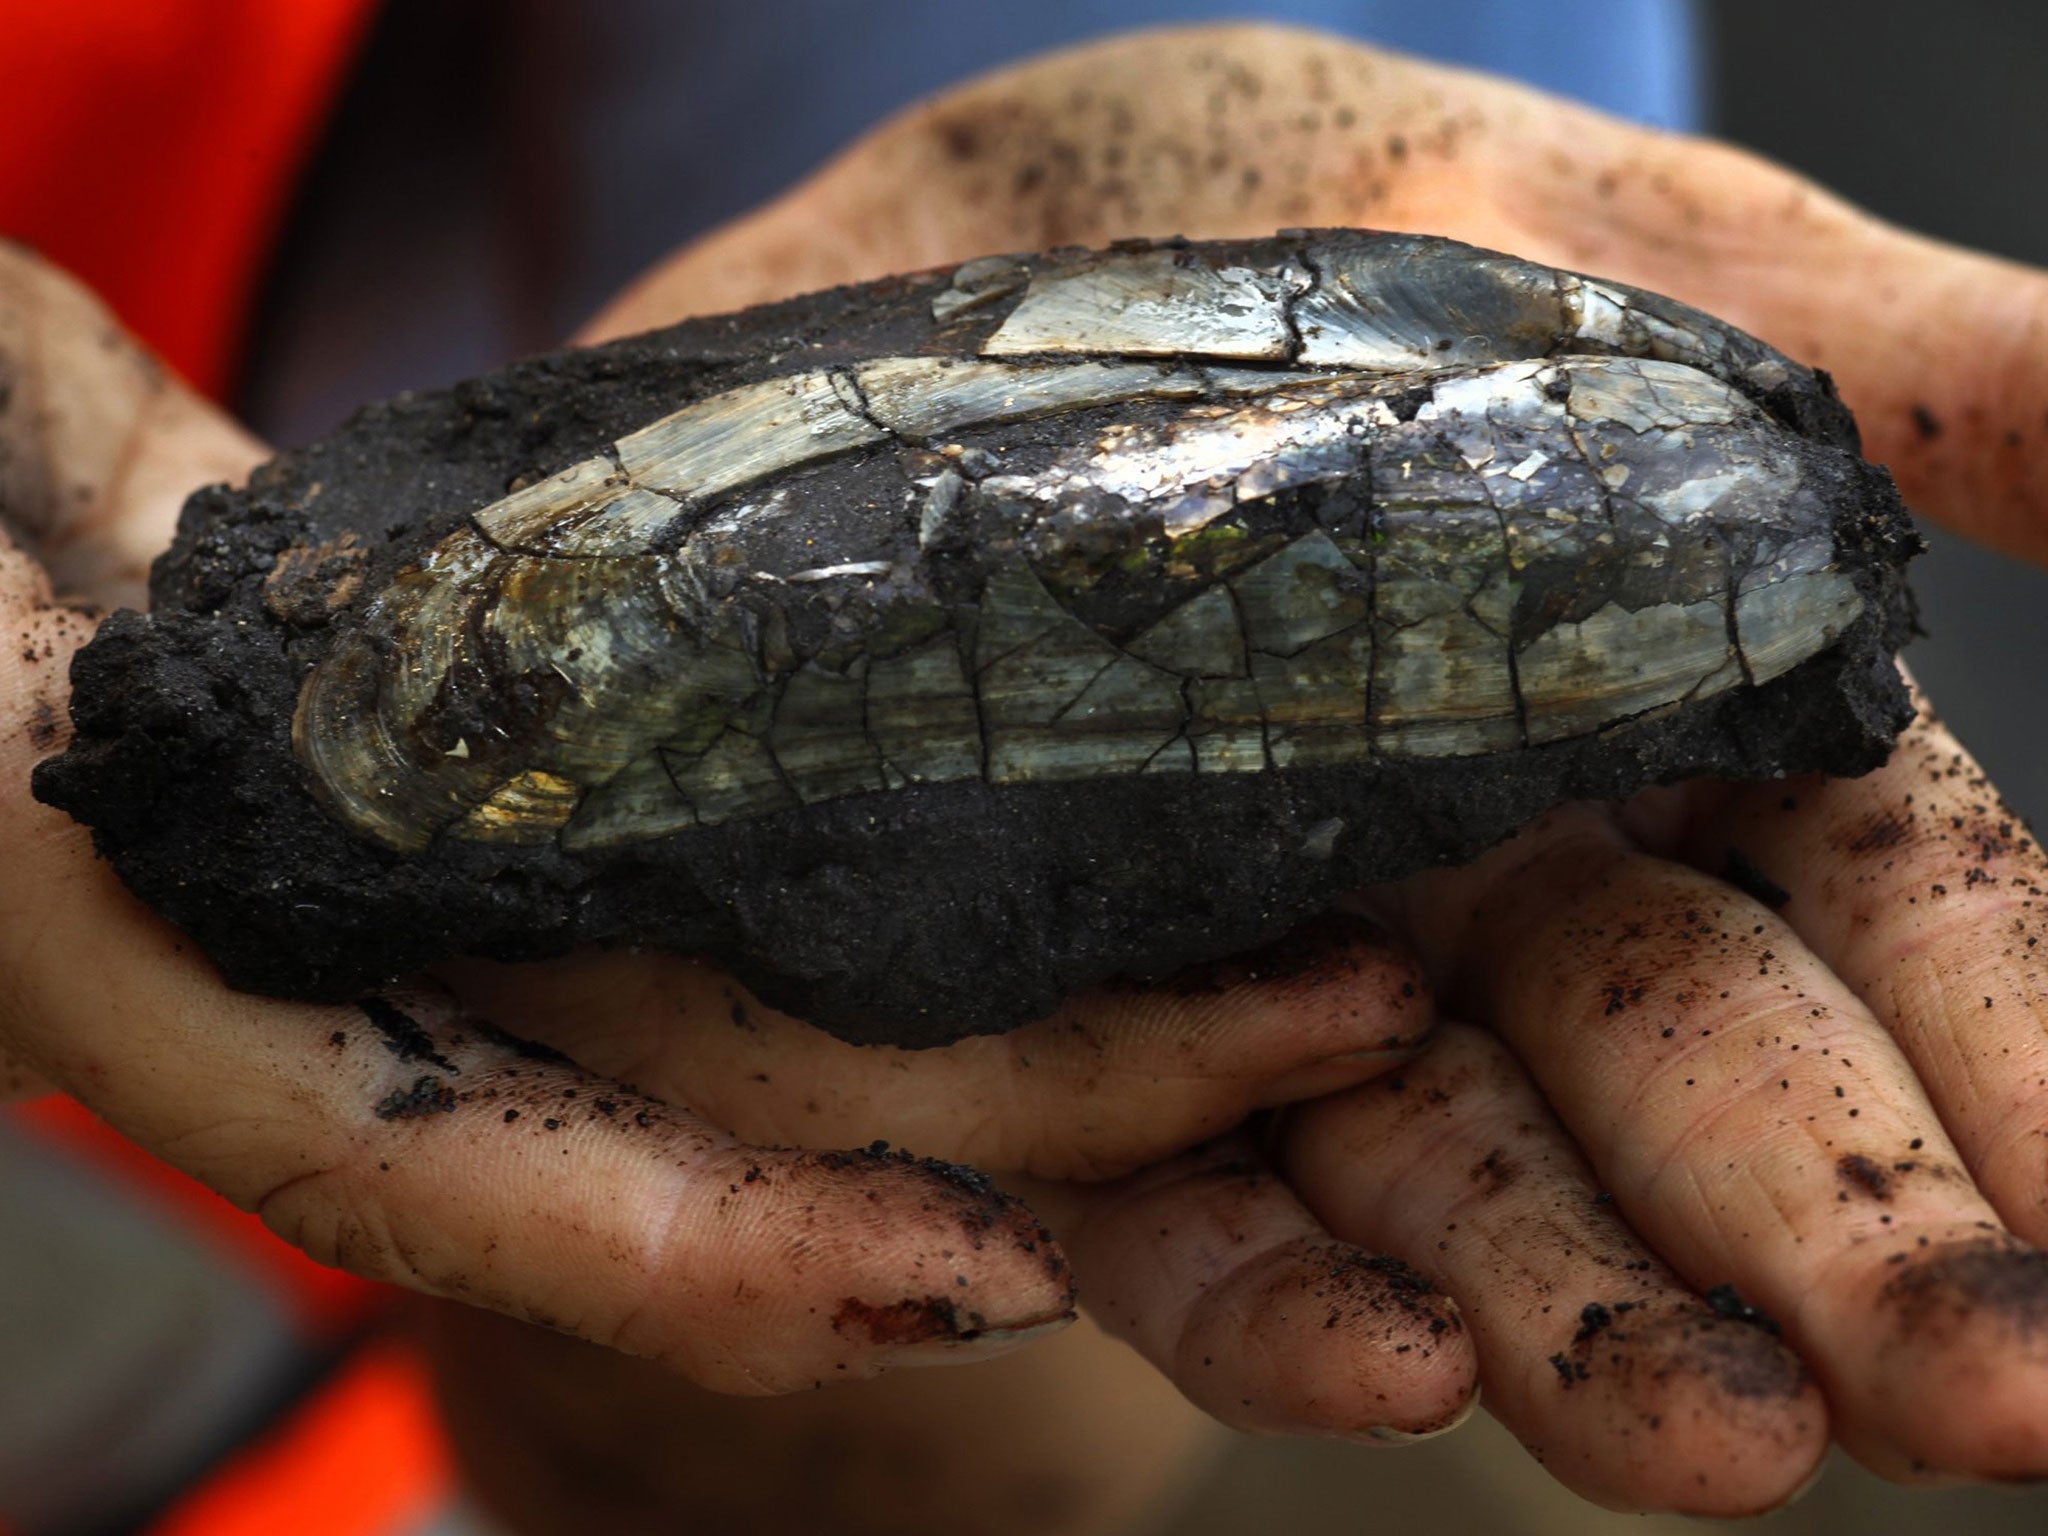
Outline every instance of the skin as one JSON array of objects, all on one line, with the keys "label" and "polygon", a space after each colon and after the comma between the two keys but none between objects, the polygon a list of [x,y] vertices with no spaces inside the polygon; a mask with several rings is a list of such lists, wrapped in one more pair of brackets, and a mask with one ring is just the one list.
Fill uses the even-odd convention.
[{"label": "skin", "polygon": [[[654,1462],[749,1410],[699,1391],[779,1392],[925,1358],[967,1359],[1066,1316],[1073,1276],[1100,1323],[1205,1410],[1243,1428],[1380,1440],[1445,1428],[1475,1391],[1574,1489],[1611,1505],[1739,1514],[1780,1503],[1809,1479],[1830,1434],[1899,1478],[2048,1476],[2048,1277],[2043,1265],[2044,999],[2030,940],[2044,861],[1931,715],[1885,770],[1861,780],[1658,794],[1621,811],[1566,811],[1476,864],[1367,897],[1421,960],[1366,928],[1154,993],[1102,993],[1027,1031],[920,1055],[848,1047],[751,1004],[725,977],[692,962],[607,955],[530,969],[459,968],[416,1005],[447,1062],[454,1112],[383,1120],[373,1108],[418,1079],[354,1013],[239,998],[92,862],[82,833],[26,797],[26,771],[62,730],[62,660],[88,623],[49,602],[32,559],[0,559],[0,608],[23,642],[0,687],[0,833],[15,852],[0,890],[0,1083],[59,1085],[325,1259],[661,1361],[684,1380],[618,1396],[621,1429]],[[792,193],[667,262],[605,311],[591,337],[978,254],[1152,232],[1216,238],[1315,223],[1427,229],[1672,292],[1831,370],[1916,508],[2022,555],[2048,552],[2041,456],[2022,452],[2041,420],[2043,276],[1887,228],[1753,156],[1628,127],[1521,89],[1281,28],[1224,28],[1125,37],[1005,70],[882,126]],[[156,548],[177,486],[242,470],[256,446],[159,379],[124,423],[111,470],[32,533],[47,547]],[[979,1374],[899,1376],[834,1395],[853,1421],[894,1408],[917,1457],[1003,1469],[1071,1466],[1086,1433],[1071,1405],[1130,1377],[1122,1361],[1069,1344],[1071,1365],[1027,1435],[980,1436],[958,1403]],[[554,1342],[492,1324],[437,1343],[457,1422],[497,1424],[529,1457],[569,1464],[547,1426],[571,1414]],[[88,301],[17,254],[3,270],[43,340],[6,355],[32,381],[67,379],[105,349]],[[754,1149],[856,1145],[878,1135],[998,1170],[1059,1233],[1070,1275],[1028,1216],[921,1164]],[[1107,1500],[1163,1483],[1192,1441],[1163,1435],[1116,1480],[1020,1529],[1110,1529]],[[525,1353],[547,1416],[493,1412],[479,1360]],[[530,1530],[568,1529],[569,1494],[518,1493],[480,1458],[480,1489]],[[579,1065],[524,1059],[463,1022],[470,1011],[551,1043]],[[1717,878],[1735,847],[1791,895],[1772,909]],[[1253,1140],[1203,1143],[1257,1108],[1309,1099]],[[757,1528],[817,1528],[771,1479]],[[1729,1285],[1782,1331],[1713,1312],[1702,1296]],[[1429,1028],[1428,978],[1467,1026]],[[651,1482],[636,1517],[658,1529],[663,1492]],[[130,348],[92,366],[148,373]],[[1915,406],[1951,425],[1929,440]]]}]

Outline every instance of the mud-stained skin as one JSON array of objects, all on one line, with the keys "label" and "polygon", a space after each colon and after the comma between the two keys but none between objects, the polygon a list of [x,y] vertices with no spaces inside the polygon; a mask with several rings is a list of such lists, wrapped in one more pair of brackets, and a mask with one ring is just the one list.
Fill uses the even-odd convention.
[{"label": "mud-stained skin", "polygon": [[393,1090],[373,1107],[373,1114],[380,1120],[409,1119],[441,1113],[452,1113],[458,1105],[458,1094],[442,1078],[426,1075],[415,1079],[408,1087]]},{"label": "mud-stained skin", "polygon": [[[256,1202],[267,1223],[326,1264],[389,1273],[395,1257],[414,1288],[582,1335],[739,1391],[791,1390],[874,1373],[877,1358],[973,1358],[1072,1322],[1076,1288],[1062,1250],[1030,1210],[976,1170],[896,1150],[884,1142],[846,1151],[789,1151],[745,1146],[685,1109],[587,1075],[566,1059],[457,1013],[426,988],[364,999],[358,1025],[333,1030],[320,1053],[335,1073],[361,1084],[360,1113],[378,1137],[372,1182],[400,1187],[453,1144],[557,1174],[570,1189],[599,1169],[649,1160],[675,1180],[674,1200],[709,1230],[676,1290],[712,1286],[704,1305],[787,1308],[775,1326],[806,1349],[804,1378],[775,1380],[727,1365],[716,1340],[701,1357],[696,1339],[670,1337],[657,1310],[634,1305],[595,1336],[588,1316],[537,1305],[509,1289],[493,1256],[510,1241],[497,1222],[568,1223],[571,1238],[583,1217],[542,1208],[485,1218],[468,1211],[433,1229],[393,1224],[367,1208],[331,1210],[300,1200],[300,1182],[333,1176],[309,1148],[307,1171]],[[620,1233],[586,1281],[600,1286],[615,1270],[639,1287],[667,1261],[657,1230]],[[994,1263],[1026,1275],[1039,1301],[1003,1316],[982,1277]],[[915,1231],[899,1275],[863,1275],[846,1258]],[[722,1231],[762,1249],[752,1260],[783,1277],[778,1287],[754,1287],[751,1269],[733,1267],[716,1237]],[[891,1231],[861,1232],[888,1212]]]},{"label": "mud-stained skin", "polygon": [[1472,1341],[1458,1307],[1434,1278],[1391,1256],[1331,1238],[1289,1194],[1249,1137],[1238,1133],[1120,1181],[1053,1221],[1087,1280],[1082,1297],[1091,1315],[1174,1379],[1195,1404],[1232,1427],[1259,1433],[1338,1433],[1367,1441],[1402,1442],[1453,1428],[1474,1408]]},{"label": "mud-stained skin", "polygon": [[[1922,700],[1916,718],[1899,741],[1899,771],[1884,788],[1795,784],[1777,804],[1750,813],[1770,837],[1804,805],[1826,812],[1824,831],[1814,848],[1814,914],[1854,933],[1893,928],[1903,916],[1915,925],[1995,924],[2007,937],[1999,952],[2037,990],[2044,972],[2033,956],[2039,945],[2040,912],[2048,902],[2048,866],[2030,829]],[[1891,895],[1903,885],[1910,914],[1892,913]]]},{"label": "mud-stained skin", "polygon": [[[1496,1040],[1455,1023],[1400,1072],[1298,1113],[1290,1128],[1289,1175],[1333,1232],[1419,1258],[1459,1300],[1482,1362],[1486,1402],[1538,1459],[1585,1496],[1608,1502],[1621,1487],[1646,1505],[1737,1513],[1766,1507],[1800,1479],[1825,1447],[1826,1414],[1817,1383],[1776,1329],[1734,1310],[1726,1285],[1703,1294],[1666,1267],[1635,1233],[1520,1068]],[[1369,1186],[1354,1171],[1364,1165],[1379,1171]]]},{"label": "mud-stained skin", "polygon": [[1627,1392],[1638,1374],[1655,1390],[1675,1378],[1694,1377],[1709,1379],[1724,1397],[1782,1402],[1795,1399],[1810,1388],[1811,1376],[1797,1356],[1777,1342],[1777,1332],[1748,1318],[1731,1318],[1710,1302],[1705,1306],[1691,1301],[1586,1303],[1569,1345],[1549,1359],[1565,1390],[1610,1372]]},{"label": "mud-stained skin", "polygon": [[2025,1245],[2003,1234],[1988,1234],[1980,1238],[1912,1249],[1895,1255],[1895,1266],[1880,1291],[1880,1304],[1891,1311],[1899,1341],[1934,1342],[1986,1321],[2008,1334],[2013,1343],[2048,1359],[2048,1253]]},{"label": "mud-stained skin", "polygon": [[1824,379],[1711,318],[1650,294],[1434,239],[1338,232],[980,260],[567,354],[366,413],[336,438],[193,502],[146,619],[116,618],[78,665],[73,750],[40,772],[37,791],[87,821],[123,875],[245,987],[338,999],[452,953],[528,958],[604,937],[717,957],[767,1002],[857,1039],[921,1045],[1012,1026],[1111,976],[1148,980],[1271,940],[1350,886],[1470,855],[1558,798],[1618,795],[1677,773],[1857,772],[1878,760],[1902,708],[1887,657],[1904,633],[1910,528]]},{"label": "mud-stained skin", "polygon": [[1880,1181],[1896,1202],[1923,1180],[1978,1183],[2023,1238],[2048,1243],[2048,1197],[2041,1180],[2048,1153],[2038,1096],[2048,1081],[2048,1040],[2038,1023],[2048,1000],[2048,964],[2042,957],[2042,927],[2048,920],[2048,864],[2031,832],[1924,702],[1884,772],[1856,782],[1797,780],[1776,792],[1744,791],[1703,824],[1693,855],[1711,859],[1729,842],[1751,847],[1783,874],[1792,897],[1784,912],[1833,968],[1852,979],[1878,1019],[1925,1074],[1944,1085],[1944,1119],[1954,1126],[1960,1163],[1934,1145],[1860,1144],[1844,1149],[1869,1159],[1879,1178],[1843,1179],[1849,1203],[1868,1203]]},{"label": "mud-stained skin", "polygon": [[144,602],[148,564],[167,540],[179,504],[193,484],[238,476],[262,455],[256,442],[178,384],[86,287],[24,248],[0,238],[0,528],[29,548],[65,597],[87,596],[104,605]]},{"label": "mud-stained skin", "polygon": [[[1326,993],[1354,1019],[1369,1015],[1402,1026],[1404,1015],[1412,1015],[1412,1025],[1389,1032],[1378,1045],[1389,1052],[1417,1043],[1433,1023],[1420,970],[1380,925],[1348,913],[1330,912],[1317,916],[1273,942],[1242,953],[1188,967],[1144,990],[1182,997],[1218,995],[1256,984],[1297,1017],[1314,1018]],[[1360,994],[1359,980],[1385,974],[1385,984],[1369,994]]]},{"label": "mud-stained skin", "polygon": [[1401,1260],[1331,1245],[1327,1270],[1307,1292],[1309,1299],[1326,1305],[1325,1328],[1357,1323],[1366,1316],[1379,1317],[1396,1311],[1416,1320],[1434,1338],[1462,1328],[1462,1321],[1439,1287]]},{"label": "mud-stained skin", "polygon": [[[1291,1262],[1242,1303],[1254,1312],[1285,1322],[1295,1317],[1366,1359],[1413,1361],[1412,1369],[1423,1370],[1448,1346],[1462,1342],[1466,1324],[1454,1300],[1435,1282],[1401,1260],[1339,1243],[1309,1244],[1290,1256]],[[1477,1403],[1468,1398],[1450,1403],[1434,1417],[1363,1426],[1366,1438],[1383,1444],[1403,1444],[1445,1433],[1468,1419]]]},{"label": "mud-stained skin", "polygon": [[976,1330],[945,1297],[907,1299],[880,1307],[856,1297],[846,1297],[830,1319],[835,1331],[855,1334],[878,1346],[893,1347],[942,1339],[973,1337]]}]

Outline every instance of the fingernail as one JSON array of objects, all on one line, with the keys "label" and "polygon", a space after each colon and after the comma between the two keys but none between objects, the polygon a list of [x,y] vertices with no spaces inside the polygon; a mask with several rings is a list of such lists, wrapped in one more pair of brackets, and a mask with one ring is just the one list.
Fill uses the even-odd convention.
[{"label": "fingernail", "polygon": [[1266,1083],[1257,1100],[1257,1107],[1270,1108],[1317,1097],[1355,1085],[1412,1060],[1421,1046],[1407,1044],[1343,1053],[1290,1071]]},{"label": "fingernail", "polygon": [[1480,1394],[1476,1387],[1470,1397],[1450,1419],[1438,1426],[1417,1430],[1406,1430],[1387,1425],[1371,1426],[1358,1434],[1343,1437],[1368,1440],[1373,1443],[1397,1446],[1406,1445],[1436,1438],[1454,1431],[1463,1426],[1479,1406]]},{"label": "fingernail", "polygon": [[1077,1313],[1070,1311],[1054,1319],[1012,1328],[993,1328],[958,1337],[927,1340],[897,1348],[881,1358],[885,1368],[934,1366],[972,1363],[1002,1355],[1038,1338],[1060,1331],[1075,1321]]}]

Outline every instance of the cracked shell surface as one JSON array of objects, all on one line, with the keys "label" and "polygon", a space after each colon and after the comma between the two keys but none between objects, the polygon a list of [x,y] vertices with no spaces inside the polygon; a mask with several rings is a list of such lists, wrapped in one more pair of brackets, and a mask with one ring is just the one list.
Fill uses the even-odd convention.
[{"label": "cracked shell surface", "polygon": [[604,938],[717,955],[769,1001],[852,1038],[921,1045],[1021,1023],[1108,976],[1149,977],[1271,939],[1353,885],[1471,856],[1563,798],[1616,796],[1681,776],[1863,771],[1881,761],[1906,712],[1891,656],[1910,623],[1901,567],[1917,544],[1887,477],[1858,458],[1854,428],[1824,379],[1708,316],[1640,291],[1425,237],[1327,231],[1221,244],[1153,243],[982,261],[684,325],[368,409],[328,441],[274,460],[242,491],[200,492],[155,575],[153,616],[118,615],[76,664],[73,749],[38,772],[37,793],[85,820],[131,886],[199,940],[237,986],[339,998],[458,952],[525,958]]}]

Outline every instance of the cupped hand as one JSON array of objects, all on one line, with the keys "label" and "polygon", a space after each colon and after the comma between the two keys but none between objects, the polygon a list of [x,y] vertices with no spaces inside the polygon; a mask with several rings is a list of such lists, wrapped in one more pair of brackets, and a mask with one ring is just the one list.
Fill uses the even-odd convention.
[{"label": "cupped hand", "polygon": [[1610,1500],[1647,1483],[1688,1505],[1687,1475],[1758,1493],[1802,1479],[1824,1420],[1859,1459],[1893,1477],[2033,1478],[2048,1467],[2048,1255],[2033,1245],[2048,1241],[2048,975],[2034,954],[2048,863],[1952,737],[1924,710],[1888,766],[1860,780],[1694,787],[1554,815],[1477,863],[1372,894],[1445,980],[1445,1001],[1491,1031],[1452,1027],[1395,1080],[1324,1099],[1289,1122],[1282,1157],[1297,1193],[1337,1234],[1422,1260],[1465,1306],[1492,1405],[1565,1477]]},{"label": "cupped hand", "polygon": [[[1107,992],[1002,1042],[980,1041],[898,1076],[907,1053],[860,1054],[808,1029],[755,1025],[717,980],[655,998],[624,987],[592,992],[577,962],[522,980],[537,990],[567,988],[599,1072],[510,1038],[436,988],[340,1009],[289,1005],[230,992],[187,942],[128,897],[80,828],[28,797],[29,768],[64,744],[67,663],[93,622],[51,589],[134,602],[187,490],[245,474],[264,450],[141,353],[89,294],[27,253],[0,244],[0,509],[26,548],[0,545],[0,843],[0,1098],[61,1088],[326,1263],[548,1325],[669,1364],[697,1382],[731,1392],[784,1392],[910,1363],[978,1358],[1072,1319],[1072,1277],[1032,1212],[970,1170],[866,1145],[900,1124],[927,1145],[976,1148],[1061,1173],[1122,1171],[1175,1151],[1265,1105],[1361,1081],[1402,1058],[1431,1022],[1412,961],[1364,921],[1335,922],[1290,949],[1287,966],[1240,961],[1162,993]],[[616,1043],[648,1036],[701,1051],[702,1092],[671,1093]],[[702,1009],[725,1032],[766,1042],[773,1065],[719,1074],[729,1056],[696,1017],[676,1027],[676,1011]]]},{"label": "cupped hand", "polygon": [[[2048,1012],[2034,940],[2048,912],[2048,864],[1957,743],[1924,712],[1887,768],[1862,780],[1662,792],[1625,809],[1565,811],[1471,868],[1370,894],[1365,903],[1412,940],[1471,1027],[1449,1028],[1408,1068],[1292,1115],[1275,1144],[1225,1143],[1091,1192],[1040,1189],[1097,1313],[1220,1418],[1251,1428],[1385,1436],[1442,1423],[1477,1371],[1491,1406],[1573,1488],[1609,1504],[1732,1513],[1780,1503],[1809,1478],[1831,1431],[1888,1475],[2011,1478],[2048,1475],[2048,1262],[2031,1244],[2048,1242]],[[2035,451],[2048,401],[2048,278],[1883,225],[1794,175],[1726,146],[1638,129],[1512,85],[1293,30],[1241,26],[1141,35],[1069,51],[970,83],[884,126],[788,195],[657,268],[600,319],[592,334],[614,334],[792,292],[987,254],[1140,235],[1254,236],[1285,226],[1356,225],[1434,232],[1665,291],[1734,320],[1835,375],[1867,438],[1918,510],[2023,556],[2048,556],[2048,457]],[[745,1094],[678,1063],[684,1097],[713,1094],[744,1124]],[[1458,1299],[1457,1312],[1376,1252],[1411,1261]],[[1001,1135],[955,1148],[1017,1167]]]}]

